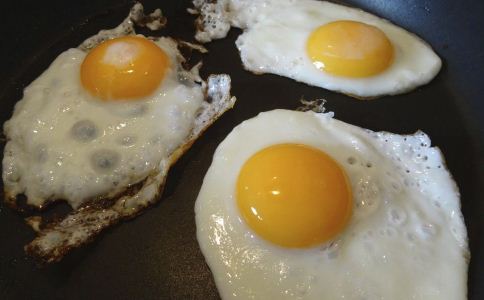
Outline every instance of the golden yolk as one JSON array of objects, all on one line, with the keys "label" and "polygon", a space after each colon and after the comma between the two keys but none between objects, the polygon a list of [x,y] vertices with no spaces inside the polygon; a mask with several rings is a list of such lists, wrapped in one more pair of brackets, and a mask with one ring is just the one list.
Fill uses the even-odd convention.
[{"label": "golden yolk", "polygon": [[267,240],[283,247],[300,248],[308,247],[328,241],[342,231],[348,222],[352,211],[352,194],[346,174],[338,164],[331,157],[317,149],[298,144],[279,144],[264,149],[258,152],[245,162],[240,172],[237,183],[236,192],[237,203],[241,214],[247,223],[258,235]]},{"label": "golden yolk", "polygon": [[120,100],[135,99],[150,95],[160,84],[164,77],[166,70],[169,66],[169,61],[168,57],[163,50],[151,41],[145,38],[137,36],[127,36],[106,41],[95,48],[86,56],[81,66],[80,74],[82,84],[91,94],[104,100]]},{"label": "golden yolk", "polygon": [[382,31],[376,27],[359,22],[351,21],[336,21],[321,26],[312,32],[307,41],[307,52],[314,65],[319,69],[336,76],[353,77],[369,77],[380,73],[387,69],[392,63],[394,54],[394,50],[390,41]]}]

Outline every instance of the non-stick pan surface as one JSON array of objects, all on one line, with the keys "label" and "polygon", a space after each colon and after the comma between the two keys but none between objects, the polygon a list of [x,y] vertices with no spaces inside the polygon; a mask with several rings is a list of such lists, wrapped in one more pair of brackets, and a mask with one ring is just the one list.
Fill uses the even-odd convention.
[{"label": "non-stick pan surface", "polygon": [[[261,112],[277,108],[295,109],[302,95],[307,99],[326,98],[328,110],[334,111],[338,119],[366,128],[401,133],[414,133],[418,128],[429,134],[433,143],[441,148],[462,195],[462,207],[469,235],[472,258],[469,273],[469,299],[484,299],[483,224],[484,161],[481,157],[484,122],[484,1],[425,0],[355,0],[345,2],[386,18],[420,36],[431,44],[444,61],[444,68],[431,83],[408,94],[365,102],[272,75],[254,75],[243,70],[234,42],[240,31],[232,30],[227,39],[208,44],[209,54],[202,56],[204,63],[202,74],[227,73],[232,76],[233,93],[238,99],[236,106],[213,125],[172,169],[160,203],[139,217],[109,230],[93,243],[76,251],[57,264],[40,269],[23,254],[23,246],[34,237],[33,232],[23,223],[23,216],[0,204],[0,299],[212,299],[218,296],[211,274],[198,247],[195,235],[194,202],[216,147],[235,125]],[[15,0],[2,2],[0,22],[1,39],[0,56],[0,119],[2,123],[10,117],[15,103],[21,98],[23,88],[44,71],[57,55],[102,29],[116,26],[127,14],[133,2],[114,0],[92,1],[37,1]],[[143,1],[148,11],[160,6],[168,19],[168,27],[159,33],[193,41],[193,17],[186,13],[189,1],[159,1]],[[65,208],[61,205],[53,209],[61,211]]]}]

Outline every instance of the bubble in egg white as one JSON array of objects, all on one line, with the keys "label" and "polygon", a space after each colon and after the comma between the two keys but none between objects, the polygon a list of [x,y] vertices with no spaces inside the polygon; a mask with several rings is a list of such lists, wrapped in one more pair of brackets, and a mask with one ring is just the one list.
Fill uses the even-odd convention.
[{"label": "bubble in egg white", "polygon": [[357,162],[357,159],[353,157],[349,157],[347,160],[348,164],[353,165]]},{"label": "bubble in egg white", "polygon": [[386,226],[386,227],[379,229],[379,232],[380,236],[391,238],[393,238],[397,237],[398,233],[398,230],[395,228],[390,226]]},{"label": "bubble in egg white", "polygon": [[120,159],[120,155],[119,153],[112,150],[104,149],[100,150],[98,150],[92,153],[91,156],[91,161],[93,168],[97,171],[103,172],[107,172],[111,171],[117,167],[119,163]]},{"label": "bubble in egg white", "polygon": [[381,201],[380,197],[381,193],[379,188],[376,184],[371,177],[361,177],[358,181],[353,191],[355,198],[355,209],[354,213],[360,216],[366,215],[370,214],[377,209]]},{"label": "bubble in egg white", "polygon": [[140,117],[144,115],[148,112],[150,106],[146,103],[131,103],[131,104],[127,106],[113,105],[109,109],[120,116],[129,118]]},{"label": "bubble in egg white", "polygon": [[73,138],[81,142],[87,142],[92,140],[96,138],[98,134],[98,130],[94,122],[90,120],[85,119],[77,122],[72,126],[71,130],[71,134]]},{"label": "bubble in egg white", "polygon": [[436,236],[438,232],[438,230],[437,225],[435,225],[431,223],[425,223],[427,224],[422,224],[417,228],[417,232],[422,239],[427,240],[432,238]]},{"label": "bubble in egg white", "polygon": [[407,215],[403,209],[398,208],[394,207],[395,208],[391,208],[388,213],[388,218],[391,224],[398,226],[404,225],[407,218]]},{"label": "bubble in egg white", "polygon": [[35,156],[36,160],[40,163],[43,163],[47,161],[48,157],[48,149],[47,145],[43,144],[39,144],[39,145],[35,147]]},{"label": "bubble in egg white", "polygon": [[131,135],[126,135],[128,136],[123,136],[119,138],[118,139],[118,143],[123,146],[129,147],[134,145],[136,143],[137,139],[136,137]]},{"label": "bubble in egg white", "polygon": [[338,257],[342,242],[341,240],[334,240],[323,246],[322,251],[325,252],[328,259],[334,259],[337,257]]}]

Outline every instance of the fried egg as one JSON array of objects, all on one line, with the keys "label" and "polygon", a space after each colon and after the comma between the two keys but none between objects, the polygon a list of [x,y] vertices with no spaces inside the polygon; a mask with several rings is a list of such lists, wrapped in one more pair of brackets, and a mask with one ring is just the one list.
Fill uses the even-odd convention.
[{"label": "fried egg", "polygon": [[130,185],[138,182],[156,169],[159,162],[180,145],[189,132],[194,118],[204,98],[200,85],[185,85],[179,82],[180,70],[178,52],[175,42],[168,37],[153,41],[139,35],[130,35],[105,41],[87,53],[77,48],[70,49],[58,56],[47,70],[25,89],[23,99],[17,103],[13,117],[5,123],[4,130],[8,140],[3,161],[5,186],[11,196],[24,193],[27,197],[27,204],[40,207],[49,199],[65,199],[75,208],[90,199],[108,194],[115,195]]},{"label": "fried egg", "polygon": [[190,69],[185,69],[188,64],[178,48],[190,48],[206,53],[205,47],[167,37],[147,37],[136,33],[134,24],[156,30],[164,26],[166,20],[159,9],[145,16],[141,3],[135,3],[127,17],[115,28],[102,30],[79,45],[60,54],[42,74],[25,88],[23,98],[16,103],[13,115],[4,125],[6,140],[3,162],[3,175],[5,200],[12,208],[23,209],[24,203],[19,196],[23,196],[28,206],[40,210],[48,207],[50,203],[64,200],[73,208],[70,212],[52,219],[43,214],[27,217],[26,221],[36,232],[36,238],[24,247],[26,253],[42,263],[58,262],[73,249],[90,242],[105,229],[121,221],[135,217],[159,200],[169,169],[203,132],[226,111],[234,106],[235,98],[230,95],[231,79],[227,74],[209,75],[206,81],[199,76],[200,62]]},{"label": "fried egg", "polygon": [[297,1],[289,0],[277,1],[271,0],[257,1],[235,0],[220,0],[215,3],[211,1],[193,1],[201,14],[198,23],[198,32],[196,37],[199,41],[206,42],[226,35],[231,26],[242,28],[243,32],[236,41],[243,65],[246,69],[255,73],[271,73],[290,78],[311,85],[361,98],[372,98],[384,95],[393,95],[407,92],[427,83],[433,79],[441,68],[441,60],[427,43],[415,35],[385,20],[360,10],[324,1],[304,0]]},{"label": "fried egg", "polygon": [[217,148],[211,165],[205,177],[195,205],[197,237],[201,250],[213,274],[219,293],[225,299],[466,299],[468,255],[467,234],[460,208],[459,191],[449,172],[439,149],[431,146],[430,138],[420,131],[410,136],[366,130],[334,119],[332,113],[299,112],[284,110],[275,110],[260,114],[236,127]]},{"label": "fried egg", "polygon": [[3,161],[3,178],[7,197],[13,201],[18,194],[25,194],[28,204],[40,208],[49,202],[60,199],[66,200],[73,208],[78,208],[89,200],[112,197],[124,192],[128,188],[160,170],[160,163],[166,159],[186,142],[206,98],[206,87],[198,75],[196,67],[192,72],[184,70],[181,64],[184,60],[178,50],[176,41],[168,37],[150,38],[135,33],[133,29],[132,14],[142,14],[142,5],[136,4],[127,20],[114,29],[102,31],[84,42],[80,47],[70,49],[60,54],[42,74],[24,90],[24,96],[16,105],[12,118],[4,124],[4,131],[8,140]]}]

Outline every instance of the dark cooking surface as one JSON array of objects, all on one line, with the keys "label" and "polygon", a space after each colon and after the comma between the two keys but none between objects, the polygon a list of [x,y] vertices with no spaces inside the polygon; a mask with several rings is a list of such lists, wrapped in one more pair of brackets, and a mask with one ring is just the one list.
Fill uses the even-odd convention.
[{"label": "dark cooking surface", "polygon": [[[481,156],[484,124],[484,91],[482,78],[484,66],[484,1],[424,0],[356,0],[346,2],[382,16],[419,35],[429,42],[443,59],[445,65],[437,78],[428,85],[406,95],[387,97],[371,102],[357,101],[341,95],[272,75],[256,76],[242,70],[234,41],[240,31],[232,30],[228,38],[208,45],[210,53],[204,56],[203,74],[225,72],[232,76],[234,94],[238,99],[235,108],[227,113],[203,135],[170,172],[165,191],[159,204],[139,217],[109,230],[92,244],[74,252],[58,264],[40,270],[23,254],[23,246],[34,237],[20,215],[0,204],[0,299],[66,299],[99,299],[218,298],[216,288],[196,242],[193,205],[215,148],[235,125],[259,112],[276,108],[295,109],[302,94],[306,99],[327,98],[327,109],[334,111],[338,119],[370,129],[406,133],[421,129],[430,135],[433,144],[441,147],[449,167],[461,190],[463,210],[469,235],[472,256],[469,275],[469,299],[484,299],[483,203],[481,194],[484,186],[484,161]],[[0,79],[1,123],[10,118],[14,103],[21,98],[23,88],[41,73],[58,54],[70,47],[75,47],[83,40],[101,29],[114,27],[127,15],[132,2],[116,0],[90,1],[37,1],[15,0],[2,4],[0,64],[2,68]],[[159,1],[144,1],[146,12],[160,6],[168,18],[168,27],[161,32],[192,41],[193,31],[193,17],[184,12],[190,1]]]}]

